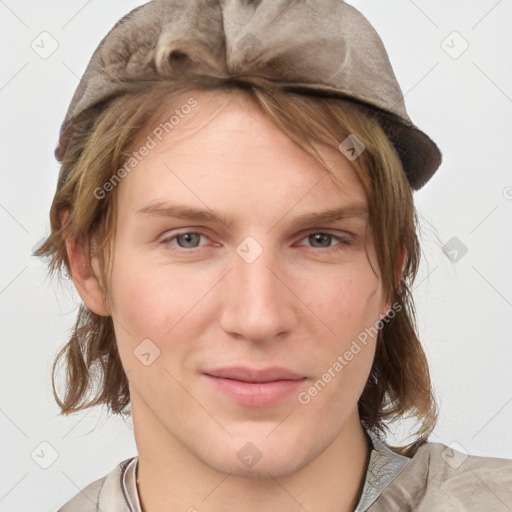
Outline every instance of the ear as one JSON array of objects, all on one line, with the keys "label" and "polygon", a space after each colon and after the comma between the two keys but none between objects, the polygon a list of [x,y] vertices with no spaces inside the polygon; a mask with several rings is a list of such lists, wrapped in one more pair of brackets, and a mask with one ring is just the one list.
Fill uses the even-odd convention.
[{"label": "ear", "polygon": [[[104,300],[102,291],[98,279],[87,263],[87,259],[83,249],[66,230],[65,233],[65,242],[70,268],[71,278],[80,296],[87,307],[93,312],[101,316],[110,316],[111,314]],[[69,211],[67,210],[60,213],[61,226],[64,226],[69,216]]]},{"label": "ear", "polygon": [[[406,261],[407,253],[406,249],[403,246],[400,250],[397,260],[395,270],[395,280],[397,287],[400,282],[403,272]],[[380,318],[383,318],[391,308],[392,304],[388,303],[387,302],[385,310],[382,313]]]},{"label": "ear", "polygon": [[402,277],[402,276],[406,261],[407,253],[406,249],[403,246],[400,250],[400,253],[397,259],[395,271],[396,283],[399,284]]}]

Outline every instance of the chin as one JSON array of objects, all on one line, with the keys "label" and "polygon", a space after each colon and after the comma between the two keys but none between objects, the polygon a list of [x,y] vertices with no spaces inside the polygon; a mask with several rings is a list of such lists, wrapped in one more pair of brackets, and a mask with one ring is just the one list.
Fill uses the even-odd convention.
[{"label": "chin", "polygon": [[[202,461],[213,469],[234,476],[253,478],[285,477],[292,474],[307,464],[308,453],[305,453],[308,447],[286,435],[288,443],[284,443],[277,436],[273,443],[269,438],[265,439],[266,434],[259,436],[252,436],[255,441],[249,441],[250,437],[232,439],[222,447],[220,442],[211,444],[217,448],[200,454]],[[223,448],[222,453],[218,449]]]},{"label": "chin", "polygon": [[[252,468],[248,467],[244,467],[241,463],[230,461],[229,463],[207,464],[217,471],[234,476],[246,478],[260,479],[279,478],[288,476],[294,473],[303,466],[300,464],[296,464],[289,458],[277,460],[275,457],[271,460],[263,461],[263,458],[255,464]],[[208,461],[203,461],[207,463]]]}]

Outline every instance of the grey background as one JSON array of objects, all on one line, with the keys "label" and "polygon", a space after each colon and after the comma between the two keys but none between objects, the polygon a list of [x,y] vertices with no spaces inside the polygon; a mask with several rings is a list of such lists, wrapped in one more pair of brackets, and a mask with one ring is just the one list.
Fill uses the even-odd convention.
[{"label": "grey background", "polygon": [[[431,0],[355,0],[350,2],[364,13],[383,38],[413,121],[438,143],[445,158],[441,168],[425,188],[414,195],[423,228],[423,259],[414,291],[420,335],[426,349],[441,410],[439,422],[432,439],[473,454],[512,458],[512,341],[511,330],[512,310],[511,231],[512,209],[512,158],[511,147],[512,85],[511,46],[512,0],[451,1]],[[122,15],[143,2],[132,0],[0,1],[0,129],[1,151],[0,190],[0,224],[2,243],[0,254],[0,380],[0,512],[53,511],[90,482],[108,473],[117,463],[137,453],[131,423],[109,417],[100,409],[62,418],[51,393],[50,370],[55,353],[66,341],[74,321],[79,298],[70,282],[49,281],[44,264],[29,254],[49,228],[48,214],[59,170],[53,155],[60,125],[79,78],[99,41]],[[58,45],[53,55],[41,55],[53,45]],[[436,239],[436,232],[450,254],[451,260]],[[397,439],[407,426],[398,427]]]}]

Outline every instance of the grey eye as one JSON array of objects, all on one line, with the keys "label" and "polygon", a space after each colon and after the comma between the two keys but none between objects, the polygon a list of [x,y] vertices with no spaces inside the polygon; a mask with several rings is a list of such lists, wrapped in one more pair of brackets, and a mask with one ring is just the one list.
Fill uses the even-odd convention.
[{"label": "grey eye", "polygon": [[[333,235],[326,233],[313,233],[315,234],[311,234],[308,236],[308,240],[312,245],[314,247],[328,247],[331,245],[334,235]],[[322,245],[316,245],[314,244],[318,242],[318,243]]]},{"label": "grey eye", "polygon": [[199,246],[201,235],[197,233],[185,233],[176,237],[176,240],[179,246],[183,248],[195,248]]}]

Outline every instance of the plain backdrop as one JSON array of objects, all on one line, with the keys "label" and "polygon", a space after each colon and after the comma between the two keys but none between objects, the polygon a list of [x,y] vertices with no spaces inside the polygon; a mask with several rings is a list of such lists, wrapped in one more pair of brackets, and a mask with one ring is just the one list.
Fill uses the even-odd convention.
[{"label": "plain backdrop", "polygon": [[[511,266],[512,244],[512,57],[512,0],[421,0],[355,0],[350,3],[362,11],[382,36],[414,122],[437,142],[443,153],[443,164],[431,181],[414,195],[422,226],[423,258],[414,290],[420,337],[427,353],[440,409],[439,423],[431,439],[477,455],[512,458],[512,275]],[[117,463],[137,453],[131,424],[97,409],[67,417],[60,416],[51,391],[50,369],[57,350],[67,341],[80,299],[68,281],[47,280],[45,264],[30,255],[33,248],[49,230],[48,214],[59,170],[53,154],[61,124],[75,88],[97,44],[120,17],[143,2],[132,0],[48,0],[0,0],[0,144],[0,222],[1,236],[0,309],[1,343],[0,372],[0,512],[54,511],[86,485],[111,471]],[[32,49],[43,36],[47,52],[55,50],[49,57]]]}]

